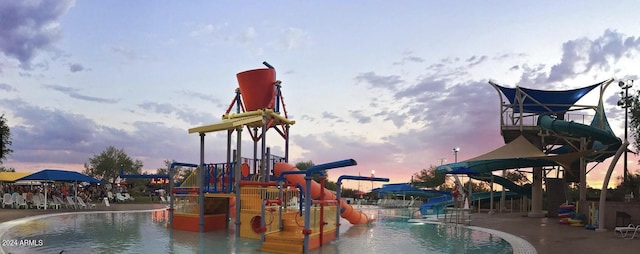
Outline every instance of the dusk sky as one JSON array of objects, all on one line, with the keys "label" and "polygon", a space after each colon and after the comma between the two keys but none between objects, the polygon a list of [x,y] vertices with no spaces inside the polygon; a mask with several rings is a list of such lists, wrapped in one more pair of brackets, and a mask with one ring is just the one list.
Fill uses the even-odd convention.
[{"label": "dusk sky", "polygon": [[[537,89],[571,89],[587,86],[611,78],[617,79],[605,92],[605,109],[614,133],[623,138],[624,111],[616,105],[620,91],[616,81],[635,79],[640,68],[640,28],[635,10],[640,9],[637,1],[311,1],[24,1],[0,0],[0,113],[5,115],[13,136],[13,153],[3,165],[21,171],[37,171],[45,168],[84,169],[83,164],[110,146],[123,149],[131,158],[143,160],[145,170],[152,172],[164,165],[163,160],[197,163],[199,159],[199,138],[197,134],[188,134],[186,129],[218,121],[233,98],[237,86],[236,73],[262,67],[265,60],[276,68],[289,116],[297,122],[291,129],[291,162],[312,161],[317,164],[352,158],[358,162],[358,166],[328,171],[333,182],[342,174],[369,175],[373,169],[378,177],[389,177],[392,182],[408,182],[412,174],[431,166],[454,161],[453,147],[460,147],[459,161],[478,156],[503,145],[500,129],[499,94],[487,82],[491,80],[508,87],[520,86]],[[226,133],[206,135],[206,162],[224,162]],[[589,185],[597,188],[601,186],[609,159],[589,173]],[[274,134],[267,141],[274,155],[283,155],[284,142]],[[597,105],[597,89],[578,103]],[[637,157],[629,155],[630,172],[635,172]],[[613,177],[622,173],[621,161]],[[245,148],[252,147],[246,134]],[[346,187],[356,187],[358,183],[348,182]],[[369,182],[362,189],[370,189]]]}]

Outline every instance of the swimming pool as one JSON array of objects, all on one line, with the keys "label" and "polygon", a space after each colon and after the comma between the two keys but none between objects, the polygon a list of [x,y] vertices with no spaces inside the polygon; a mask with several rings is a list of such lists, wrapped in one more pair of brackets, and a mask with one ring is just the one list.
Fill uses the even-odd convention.
[{"label": "swimming pool", "polygon": [[[65,254],[72,253],[262,253],[257,250],[261,245],[259,240],[236,238],[231,230],[202,233],[169,230],[166,226],[167,213],[163,209],[154,211],[71,213],[55,215],[39,216],[9,223],[0,224],[0,230],[7,229],[1,237],[4,253],[60,253],[63,249]],[[342,222],[340,239],[311,251],[311,253],[480,253],[513,253],[514,249],[510,243],[495,234],[463,227],[449,225],[408,223],[407,220],[412,211],[405,209],[379,209],[371,208],[362,211],[378,218],[377,224],[369,226],[352,226],[346,221]]]}]

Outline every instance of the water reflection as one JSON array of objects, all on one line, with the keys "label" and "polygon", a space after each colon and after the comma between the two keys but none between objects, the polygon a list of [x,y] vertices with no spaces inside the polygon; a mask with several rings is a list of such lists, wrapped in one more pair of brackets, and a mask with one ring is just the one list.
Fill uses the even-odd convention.
[{"label": "water reflection", "polygon": [[[58,253],[62,250],[66,253],[258,253],[262,242],[252,239],[236,239],[232,229],[202,233],[172,230],[167,226],[168,214],[166,210],[149,212],[125,213],[100,213],[63,215],[34,220],[11,228],[2,239],[44,239],[44,246],[26,247],[4,247],[5,252],[16,253]],[[506,241],[490,234],[461,227],[443,225],[406,223],[411,211],[396,209],[373,209],[367,212],[377,217],[378,221],[371,225],[351,225],[345,220],[341,220],[340,239],[312,251],[313,254],[354,253],[366,252],[373,253],[511,253],[512,249]]]}]

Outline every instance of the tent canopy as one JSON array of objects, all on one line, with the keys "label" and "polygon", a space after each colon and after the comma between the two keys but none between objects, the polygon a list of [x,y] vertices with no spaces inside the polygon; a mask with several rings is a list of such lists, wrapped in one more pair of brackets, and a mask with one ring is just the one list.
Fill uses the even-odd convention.
[{"label": "tent canopy", "polygon": [[[496,85],[514,107],[513,108],[514,112],[520,112],[520,108],[522,105],[522,111],[532,113],[555,113],[568,111],[576,102],[590,91],[596,87],[608,81],[604,81],[590,86],[572,90],[560,91],[551,91],[531,89],[519,87],[511,88]],[[518,96],[526,95],[522,101],[518,100]],[[545,107],[541,105],[547,105]]]},{"label": "tent canopy", "polygon": [[469,170],[479,173],[484,173],[496,170],[534,167],[539,166],[551,166],[560,165],[567,168],[575,161],[586,154],[594,152],[593,150],[557,155],[548,155],[542,152],[527,140],[524,136],[520,136],[511,142],[490,152],[462,162],[455,163],[439,166],[436,170],[449,173],[469,173]]},{"label": "tent canopy", "polygon": [[33,173],[30,172],[0,172],[0,182],[14,182],[18,179],[29,175]]},{"label": "tent canopy", "polygon": [[91,177],[75,171],[62,170],[54,169],[47,169],[40,171],[18,179],[19,180],[44,181],[72,182],[82,182],[99,183],[100,181],[95,178]]}]

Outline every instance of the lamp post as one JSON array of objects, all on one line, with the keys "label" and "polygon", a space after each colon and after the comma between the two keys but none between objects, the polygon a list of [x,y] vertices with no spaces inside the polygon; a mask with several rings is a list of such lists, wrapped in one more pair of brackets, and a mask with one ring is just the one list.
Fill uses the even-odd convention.
[{"label": "lamp post", "polygon": [[454,149],[453,147],[454,157],[454,162],[457,163],[457,155],[460,150],[460,149],[459,147],[455,147]]},{"label": "lamp post", "polygon": [[454,153],[454,163],[457,163],[457,155],[460,150],[460,148],[458,147],[456,147],[452,149]]},{"label": "lamp post", "polygon": [[[630,80],[626,82],[620,81],[618,84],[623,91],[620,92],[621,98],[617,104],[623,108],[625,112],[624,131],[624,139],[626,143],[628,136],[628,113],[629,109],[628,108],[632,106],[632,101],[628,94],[628,91],[633,85],[634,80]],[[625,150],[624,154],[623,169],[623,183],[627,183],[628,179],[627,157],[627,153]]]},{"label": "lamp post", "polygon": [[[375,177],[375,170],[372,170],[371,173],[371,178],[373,179]],[[371,182],[371,192],[373,192],[373,180]]]}]

